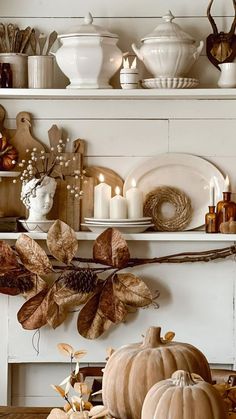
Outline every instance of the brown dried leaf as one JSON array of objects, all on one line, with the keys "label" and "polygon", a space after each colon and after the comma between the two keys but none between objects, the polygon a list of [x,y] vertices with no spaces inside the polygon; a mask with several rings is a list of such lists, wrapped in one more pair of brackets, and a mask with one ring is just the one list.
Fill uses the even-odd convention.
[{"label": "brown dried leaf", "polygon": [[100,299],[99,307],[102,312],[108,319],[114,323],[118,323],[122,322],[125,318],[127,314],[127,310],[125,304],[119,299],[114,291],[112,278],[110,278],[106,283],[103,288]]},{"label": "brown dried leaf", "polygon": [[48,292],[47,287],[40,292],[36,295],[24,303],[18,312],[17,315],[18,320],[21,324],[24,329],[31,330],[37,329],[43,326],[47,323],[47,308],[45,305],[45,298]]},{"label": "brown dried leaf", "polygon": [[47,237],[47,245],[49,250],[54,257],[61,262],[66,263],[64,264],[69,264],[76,254],[78,249],[78,242],[74,230],[65,223],[60,220],[56,220],[49,230]]},{"label": "brown dried leaf", "polygon": [[45,298],[45,305],[47,309],[46,317],[48,325],[49,325],[54,329],[56,328],[63,323],[67,316],[67,311],[64,306],[58,306],[54,299],[54,293],[57,288],[57,284],[55,283],[51,288]]},{"label": "brown dried leaf", "polygon": [[67,288],[66,286],[63,286],[57,290],[54,294],[54,301],[60,306],[66,307],[69,309],[76,306],[86,303],[90,297],[91,297],[92,293],[77,293],[77,292]]},{"label": "brown dried leaf", "polygon": [[20,266],[18,262],[15,254],[9,245],[3,241],[0,241],[0,273],[4,273],[15,268],[19,268],[19,266]]},{"label": "brown dried leaf", "polygon": [[40,275],[44,275],[52,271],[52,266],[44,250],[31,238],[25,234],[21,234],[17,240],[15,246],[18,253],[22,262],[27,269],[36,274]]},{"label": "brown dried leaf", "polygon": [[24,295],[25,296],[27,300],[31,298],[37,294],[41,291],[49,287],[45,280],[40,277],[40,276],[33,274],[32,274],[31,278],[33,282],[33,288],[29,291],[25,292]]},{"label": "brown dried leaf", "polygon": [[86,383],[80,382],[79,384],[78,382],[74,384],[74,388],[75,392],[76,392],[82,395],[88,395],[92,392],[91,391]]},{"label": "brown dried leaf", "polygon": [[144,282],[141,279],[130,273],[125,273],[123,274],[116,274],[114,277],[113,282],[115,295],[125,304],[136,307],[144,307],[149,305],[152,303],[153,299],[151,292]]},{"label": "brown dried leaf", "polygon": [[92,296],[81,310],[79,314],[77,323],[78,331],[82,336],[88,339],[95,339],[102,335],[105,331],[109,329],[112,324],[112,322],[105,317],[99,308],[100,293],[98,293]]},{"label": "brown dried leaf", "polygon": [[93,256],[94,260],[103,264],[119,268],[122,268],[126,266],[130,258],[130,253],[126,241],[118,230],[111,228],[109,228],[102,233],[96,240],[94,244],[93,251]]},{"label": "brown dried leaf", "polygon": [[173,340],[175,336],[175,333],[171,331],[167,332],[164,336],[164,340],[169,342]]},{"label": "brown dried leaf", "polygon": [[59,343],[57,346],[58,349],[61,354],[71,357],[74,352],[74,348],[70,345],[66,343]]},{"label": "brown dried leaf", "polygon": [[63,388],[57,385],[51,385],[53,389],[57,392],[64,398],[65,396],[65,392]]}]

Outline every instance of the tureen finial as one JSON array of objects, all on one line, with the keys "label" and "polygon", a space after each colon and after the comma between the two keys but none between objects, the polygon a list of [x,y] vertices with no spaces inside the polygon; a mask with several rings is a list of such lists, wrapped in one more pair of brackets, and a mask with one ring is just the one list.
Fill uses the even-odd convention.
[{"label": "tureen finial", "polygon": [[84,23],[87,24],[92,24],[93,20],[93,19],[92,15],[89,11],[86,16],[84,18]]},{"label": "tureen finial", "polygon": [[165,15],[163,16],[163,20],[166,22],[172,22],[173,19],[175,19],[175,17],[169,9],[169,12]]}]

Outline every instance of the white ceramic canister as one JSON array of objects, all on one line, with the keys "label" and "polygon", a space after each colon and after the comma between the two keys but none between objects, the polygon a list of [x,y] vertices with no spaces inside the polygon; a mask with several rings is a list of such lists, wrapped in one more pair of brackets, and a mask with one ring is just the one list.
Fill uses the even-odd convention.
[{"label": "white ceramic canister", "polygon": [[53,77],[54,61],[54,57],[51,55],[43,55],[39,56],[28,56],[28,88],[44,89],[53,88]]},{"label": "white ceramic canister", "polygon": [[235,62],[231,62],[229,63],[225,63],[219,64],[219,66],[221,70],[220,77],[218,81],[218,86],[221,88],[232,88],[236,87],[236,64]]},{"label": "white ceramic canister", "polygon": [[94,25],[92,16],[90,13],[84,18],[84,23],[68,33],[64,34],[58,36],[62,44],[55,54],[58,65],[64,74],[69,78],[70,83],[66,88],[80,88],[84,89],[95,88],[103,88],[101,89],[111,88],[109,81],[120,67],[122,62],[122,52],[117,46],[118,36],[109,32],[105,29],[97,25]]},{"label": "white ceramic canister", "polygon": [[198,48],[194,39],[188,34],[183,31],[180,26],[172,22],[174,17],[170,11],[163,18],[163,23],[159,25],[149,34],[142,39],[141,38],[142,45],[139,49],[135,44],[132,44],[132,48],[140,60],[143,61],[146,68],[154,77],[182,77],[188,74],[190,69],[201,53],[204,43],[202,40]]},{"label": "white ceramic canister", "polygon": [[19,53],[0,53],[0,63],[9,63],[11,67],[13,78],[13,88],[27,88],[28,86],[28,75],[27,64],[28,56],[27,54]]}]

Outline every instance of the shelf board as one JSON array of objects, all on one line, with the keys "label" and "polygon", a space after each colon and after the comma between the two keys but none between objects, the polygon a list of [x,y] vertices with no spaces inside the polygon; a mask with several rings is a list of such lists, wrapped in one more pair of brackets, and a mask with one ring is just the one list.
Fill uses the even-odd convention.
[{"label": "shelf board", "polygon": [[136,100],[172,99],[195,100],[207,100],[211,99],[220,100],[232,100],[236,99],[236,89],[232,88],[228,89],[213,88],[185,89],[136,89],[132,90],[112,89],[34,89],[6,89],[2,88],[0,91],[0,99],[8,98],[17,99],[66,99],[89,100],[103,100],[107,99],[120,100]]},{"label": "shelf board", "polygon": [[[164,242],[232,242],[236,242],[236,234],[207,234],[202,231],[192,231],[190,232],[152,232],[133,234],[123,234],[124,238],[128,241],[148,241],[153,242],[157,241]],[[91,232],[77,232],[76,235],[78,240],[85,241],[94,241],[99,235]],[[21,233],[6,233],[0,232],[0,240],[16,240]],[[45,240],[47,236],[47,233],[35,232],[28,232],[24,234],[26,234],[32,238],[36,240]]]}]

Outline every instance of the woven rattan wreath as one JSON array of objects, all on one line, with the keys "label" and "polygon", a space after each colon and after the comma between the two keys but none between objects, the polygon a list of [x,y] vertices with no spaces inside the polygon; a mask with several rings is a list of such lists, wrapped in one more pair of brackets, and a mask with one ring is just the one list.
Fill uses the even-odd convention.
[{"label": "woven rattan wreath", "polygon": [[[154,229],[158,231],[179,231],[184,230],[191,221],[192,213],[191,202],[188,196],[182,191],[177,188],[165,186],[156,188],[147,195],[144,204],[144,216],[151,217],[154,225]],[[174,215],[170,218],[166,218],[162,212],[161,208],[164,203],[168,203],[173,206],[175,211]]]}]

